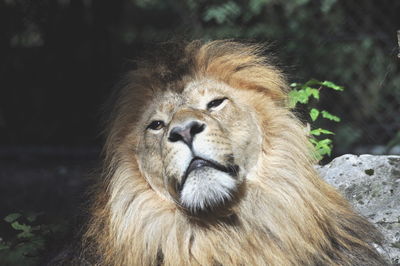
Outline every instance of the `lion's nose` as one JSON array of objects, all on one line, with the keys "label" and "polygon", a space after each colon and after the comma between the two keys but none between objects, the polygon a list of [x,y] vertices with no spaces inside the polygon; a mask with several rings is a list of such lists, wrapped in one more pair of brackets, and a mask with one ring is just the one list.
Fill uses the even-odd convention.
[{"label": "lion's nose", "polygon": [[191,146],[195,135],[200,133],[204,130],[205,126],[205,124],[203,124],[197,121],[189,121],[189,122],[183,125],[176,126],[172,128],[167,139],[172,142],[182,141],[188,145],[189,146]]}]

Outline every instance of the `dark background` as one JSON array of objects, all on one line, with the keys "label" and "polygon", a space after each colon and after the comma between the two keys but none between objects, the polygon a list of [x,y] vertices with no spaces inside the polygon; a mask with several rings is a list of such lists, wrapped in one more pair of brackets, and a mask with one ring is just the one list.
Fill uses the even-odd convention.
[{"label": "dark background", "polygon": [[[396,30],[399,30],[400,1],[296,0],[292,1],[274,0],[219,1],[203,0],[19,0],[0,0],[0,218],[14,211],[33,211],[46,213],[50,218],[69,220],[79,209],[87,184],[93,182],[86,179],[100,162],[99,153],[103,140],[100,135],[102,107],[109,97],[113,87],[125,72],[132,68],[134,59],[155,43],[175,38],[211,40],[225,38],[249,39],[270,44],[269,50],[277,57],[290,82],[305,82],[312,78],[332,81],[345,87],[345,92],[321,91],[321,100],[312,104],[320,109],[324,109],[342,118],[340,123],[321,123],[323,127],[335,132],[333,156],[349,153],[400,154],[400,76]],[[0,229],[0,248],[4,233]]]},{"label": "dark background", "polygon": [[322,95],[322,107],[343,118],[343,123],[334,126],[336,130],[336,154],[355,152],[356,146],[387,145],[394,137],[399,127],[399,90],[400,78],[398,68],[396,30],[400,28],[399,20],[400,2],[385,0],[374,3],[367,1],[322,0],[318,1],[300,0],[287,2],[267,0],[225,1],[121,0],[110,1],[75,0],[0,0],[0,146],[65,146],[70,147],[97,146],[101,145],[99,121],[101,106],[106,100],[112,87],[123,73],[129,69],[131,60],[140,55],[149,44],[177,37],[212,39],[225,38],[243,38],[272,43],[272,48],[289,76],[290,81],[303,82],[311,78],[332,81],[345,87],[345,93]]}]

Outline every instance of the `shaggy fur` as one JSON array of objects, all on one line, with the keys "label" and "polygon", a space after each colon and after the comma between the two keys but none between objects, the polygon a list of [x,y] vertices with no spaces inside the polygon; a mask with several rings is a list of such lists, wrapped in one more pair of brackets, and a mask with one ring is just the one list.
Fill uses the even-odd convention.
[{"label": "shaggy fur", "polygon": [[[373,226],[355,212],[337,191],[320,179],[313,167],[315,163],[303,126],[286,106],[287,86],[281,72],[269,63],[260,46],[229,41],[215,41],[210,43],[193,42],[179,46],[172,45],[162,50],[151,59],[138,64],[138,69],[130,73],[118,98],[108,126],[103,178],[93,201],[90,220],[83,238],[82,259],[96,265],[381,265],[386,264],[371,244],[380,242],[380,235]],[[142,116],[160,94],[171,92],[180,94],[190,82],[203,78],[210,79],[227,85],[237,91],[252,109],[251,114],[255,118],[262,133],[260,152],[250,178],[246,177],[238,188],[233,202],[211,210],[194,213],[186,211],[169,194],[160,179],[150,179],[144,174],[141,159],[144,151],[140,148]],[[170,56],[164,57],[166,51]]]}]

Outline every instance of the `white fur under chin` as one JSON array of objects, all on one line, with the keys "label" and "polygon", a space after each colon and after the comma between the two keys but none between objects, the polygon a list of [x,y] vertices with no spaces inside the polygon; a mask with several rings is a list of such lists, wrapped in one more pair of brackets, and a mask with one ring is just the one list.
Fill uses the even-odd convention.
[{"label": "white fur under chin", "polygon": [[203,210],[206,208],[212,208],[232,199],[232,193],[236,188],[236,181],[228,174],[209,167],[205,167],[193,171],[188,177],[181,192],[180,200],[183,206],[193,212]]}]

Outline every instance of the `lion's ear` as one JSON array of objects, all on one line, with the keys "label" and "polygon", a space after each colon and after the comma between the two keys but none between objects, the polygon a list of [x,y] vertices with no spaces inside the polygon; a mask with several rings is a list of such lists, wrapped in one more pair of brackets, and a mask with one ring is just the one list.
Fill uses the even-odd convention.
[{"label": "lion's ear", "polygon": [[263,46],[251,44],[240,43],[227,40],[225,41],[215,41],[205,44],[199,49],[195,58],[196,69],[198,73],[218,79],[236,88],[255,90],[260,92],[278,102],[286,102],[288,87],[281,71],[269,63],[270,59],[263,55],[264,51]]}]

